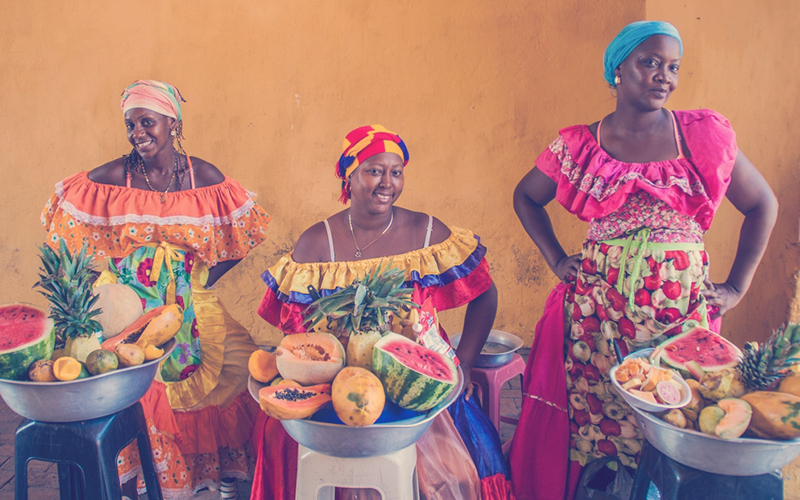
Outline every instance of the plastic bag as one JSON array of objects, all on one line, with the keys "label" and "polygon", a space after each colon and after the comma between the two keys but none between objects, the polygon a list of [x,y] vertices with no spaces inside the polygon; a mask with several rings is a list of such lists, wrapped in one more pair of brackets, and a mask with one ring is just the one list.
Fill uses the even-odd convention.
[{"label": "plastic bag", "polygon": [[[583,468],[575,496],[575,500],[628,500],[633,486],[633,479],[617,457],[613,456],[606,456],[588,463]],[[614,478],[604,489],[598,489],[593,480],[600,474],[606,471],[606,465],[611,462],[616,462],[617,466],[617,471]]]},{"label": "plastic bag", "polygon": [[457,430],[449,413],[443,410],[433,421],[430,428],[417,442],[417,473],[421,500],[457,500],[481,498],[479,476],[468,451]]},{"label": "plastic bag", "polygon": [[514,496],[509,478],[509,469],[502,451],[502,446],[499,434],[495,426],[479,405],[476,398],[465,399],[463,392],[449,408],[449,412],[460,435],[471,456],[481,481],[481,499],[486,500],[514,500]]}]

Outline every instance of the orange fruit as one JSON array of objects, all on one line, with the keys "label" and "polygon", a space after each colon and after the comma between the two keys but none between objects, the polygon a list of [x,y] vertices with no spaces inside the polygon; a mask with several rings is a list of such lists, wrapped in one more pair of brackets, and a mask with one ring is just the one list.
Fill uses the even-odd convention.
[{"label": "orange fruit", "polygon": [[145,361],[150,361],[156,359],[160,357],[164,354],[164,350],[157,347],[149,343],[144,350]]}]

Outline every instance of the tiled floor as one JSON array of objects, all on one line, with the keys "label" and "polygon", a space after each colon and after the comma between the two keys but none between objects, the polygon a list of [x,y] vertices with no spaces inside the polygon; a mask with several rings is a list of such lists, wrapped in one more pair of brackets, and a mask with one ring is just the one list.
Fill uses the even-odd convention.
[{"label": "tiled floor", "polygon": [[[15,483],[14,478],[14,437],[16,428],[21,418],[13,412],[0,399],[0,500],[13,500]],[[55,500],[59,498],[56,464],[38,461],[30,461],[28,468],[28,490],[29,500]],[[517,417],[521,406],[521,393],[519,376],[506,383],[503,389],[501,401],[501,414],[506,416]],[[503,443],[512,437],[515,428],[513,424],[502,423],[500,432]],[[240,482],[239,489],[241,499],[249,498],[251,482]],[[206,491],[196,495],[196,499],[208,500],[219,498],[219,493],[215,491]],[[520,353],[527,359],[527,348]]]}]

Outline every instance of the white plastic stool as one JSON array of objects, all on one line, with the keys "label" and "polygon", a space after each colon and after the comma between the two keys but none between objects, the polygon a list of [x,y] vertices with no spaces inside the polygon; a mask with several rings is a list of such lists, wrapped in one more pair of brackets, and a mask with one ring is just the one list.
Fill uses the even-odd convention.
[{"label": "white plastic stool", "polygon": [[373,488],[381,494],[383,500],[419,500],[418,484],[416,470],[416,444],[387,455],[359,458],[340,458],[317,453],[299,444],[296,495],[296,500],[334,500],[335,487],[356,488]]}]

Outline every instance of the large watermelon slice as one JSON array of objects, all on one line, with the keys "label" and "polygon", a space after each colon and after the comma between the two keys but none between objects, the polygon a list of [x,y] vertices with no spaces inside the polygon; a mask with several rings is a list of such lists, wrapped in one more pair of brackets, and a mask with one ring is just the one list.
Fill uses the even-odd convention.
[{"label": "large watermelon slice", "polygon": [[50,359],[53,353],[55,338],[55,329],[53,320],[49,318],[47,312],[32,305],[17,303],[0,306],[0,379],[27,380],[27,371],[30,365],[35,361],[43,359]]},{"label": "large watermelon slice", "polygon": [[735,367],[742,355],[741,350],[731,342],[719,335],[707,329],[700,327],[696,327],[686,332],[678,335],[661,344],[653,354],[669,365],[677,369],[688,371],[687,363],[694,361],[705,371],[713,371]]},{"label": "large watermelon slice", "polygon": [[419,411],[427,411],[441,402],[454,390],[458,383],[458,373],[455,365],[450,359],[403,336],[393,333],[388,333],[375,344],[373,352],[372,370],[382,382],[388,398],[402,408]]}]

